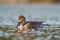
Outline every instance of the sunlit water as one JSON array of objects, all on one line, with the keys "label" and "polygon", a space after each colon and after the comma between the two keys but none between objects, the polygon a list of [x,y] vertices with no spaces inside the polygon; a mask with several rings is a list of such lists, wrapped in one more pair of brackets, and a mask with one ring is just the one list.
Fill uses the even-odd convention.
[{"label": "sunlit water", "polygon": [[[56,29],[54,28],[56,26],[50,28],[48,31],[45,27],[44,30],[39,30],[39,31],[31,31],[31,32],[27,32],[25,31],[23,32],[23,34],[19,34],[19,33],[17,33],[17,31],[15,29],[10,29],[10,27],[12,27],[13,28],[17,26],[15,25],[17,23],[17,17],[18,15],[24,15],[26,17],[27,20],[34,20],[35,21],[37,20],[37,21],[40,21],[41,20],[45,21],[44,25],[46,23],[48,23],[48,24],[58,24],[59,25],[60,24],[60,4],[49,4],[49,5],[41,5],[41,4],[39,4],[37,5],[37,4],[34,4],[34,5],[33,4],[32,5],[30,4],[29,6],[27,3],[26,5],[18,5],[16,4],[16,5],[8,5],[8,4],[4,4],[2,5],[2,4],[0,4],[0,25],[14,25],[14,27],[13,26],[10,26],[10,27],[8,26],[7,27],[4,26],[2,26],[2,28],[0,28],[0,40],[60,40],[60,29]],[[41,18],[41,19],[38,18]],[[53,18],[51,19],[51,18]],[[59,26],[60,27],[60,26]],[[7,28],[8,27],[8,28]]]}]

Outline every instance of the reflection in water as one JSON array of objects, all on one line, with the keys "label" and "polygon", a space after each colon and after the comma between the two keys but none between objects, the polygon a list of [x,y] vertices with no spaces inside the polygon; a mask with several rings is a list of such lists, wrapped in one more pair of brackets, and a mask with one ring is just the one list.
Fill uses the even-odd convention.
[{"label": "reflection in water", "polygon": [[49,30],[36,31],[27,32],[23,31],[25,32],[23,34],[19,33],[18,34],[15,30],[15,32],[11,32],[11,29],[8,33],[8,29],[7,31],[2,29],[0,29],[0,40],[60,40],[60,35],[59,31],[55,30],[56,31],[51,30],[53,31]]}]

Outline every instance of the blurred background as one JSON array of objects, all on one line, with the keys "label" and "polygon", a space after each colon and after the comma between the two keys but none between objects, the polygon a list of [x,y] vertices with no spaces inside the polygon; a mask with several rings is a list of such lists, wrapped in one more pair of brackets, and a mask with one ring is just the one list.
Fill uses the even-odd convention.
[{"label": "blurred background", "polygon": [[[20,40],[18,39],[23,40],[41,40],[39,39],[44,40],[60,40],[60,0],[0,0],[0,40]],[[39,32],[37,31],[33,31],[30,33],[28,33],[23,36],[18,36],[15,28],[17,24],[17,18],[20,14],[21,15],[25,16],[27,21],[39,21],[37,22],[43,21],[43,24],[48,24],[51,26],[44,26],[42,30],[40,28]]]},{"label": "blurred background", "polygon": [[3,25],[1,24],[6,25],[4,24],[9,25],[15,25],[17,22],[17,16],[20,15],[24,15],[25,16],[27,20],[32,20],[37,21],[35,20],[40,21],[44,21],[45,23],[54,24],[60,24],[60,10],[59,12],[60,8],[60,0],[0,0],[0,24]]},{"label": "blurred background", "polygon": [[60,2],[60,0],[0,0],[0,3],[56,3]]}]

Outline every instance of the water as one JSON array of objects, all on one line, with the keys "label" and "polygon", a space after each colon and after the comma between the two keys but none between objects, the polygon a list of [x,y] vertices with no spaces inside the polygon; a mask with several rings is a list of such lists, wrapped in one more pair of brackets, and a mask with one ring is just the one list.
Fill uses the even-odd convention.
[{"label": "water", "polygon": [[52,30],[49,28],[50,30],[45,29],[43,30],[36,31],[32,29],[32,31],[27,31],[29,32],[23,31],[23,34],[19,33],[18,34],[15,28],[12,28],[8,27],[7,29],[7,25],[4,29],[4,27],[2,28],[0,28],[0,40],[60,40],[60,29],[56,29],[56,28]]},{"label": "water", "polygon": [[[60,25],[60,11],[59,10],[60,10],[60,4],[49,4],[49,5],[44,5],[44,4],[35,4],[33,5],[33,4],[28,5],[28,4],[22,5],[22,4],[0,4],[0,24],[1,26],[0,26],[0,40],[60,40],[60,26],[59,25]],[[16,27],[16,23],[17,23],[17,17],[18,15],[24,15],[26,17],[27,20],[32,20],[33,21],[33,20],[36,21],[37,20],[37,21],[41,21],[41,20],[45,22],[43,24],[49,23],[48,24],[53,24],[54,25],[49,27],[48,26],[44,26],[43,30],[39,30],[39,31],[31,31],[31,32],[26,32],[24,31],[23,34],[19,34],[19,33],[18,34],[15,28]],[[57,25],[56,25],[57,24]],[[9,25],[10,25],[10,26]],[[11,26],[12,25],[12,26]],[[48,28],[47,27],[48,27]]]},{"label": "water", "polygon": [[40,20],[45,21],[45,23],[52,24],[60,24],[60,10],[59,12],[60,8],[60,4],[45,4],[47,5],[41,4],[24,4],[26,5],[22,4],[0,4],[0,24],[3,25],[1,24],[6,25],[15,25],[17,22],[17,16],[20,15],[24,15],[26,18],[26,20],[30,20],[34,21],[38,20],[36,21],[42,21]]}]

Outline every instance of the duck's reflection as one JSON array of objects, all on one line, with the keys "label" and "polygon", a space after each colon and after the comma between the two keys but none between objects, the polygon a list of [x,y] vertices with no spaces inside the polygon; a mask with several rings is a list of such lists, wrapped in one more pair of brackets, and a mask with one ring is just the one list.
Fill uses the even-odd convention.
[{"label": "duck's reflection", "polygon": [[20,40],[34,40],[35,37],[36,39],[36,35],[34,35],[31,33],[26,32],[28,33],[24,34],[19,33],[21,34],[19,34],[20,38]]}]

